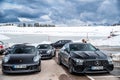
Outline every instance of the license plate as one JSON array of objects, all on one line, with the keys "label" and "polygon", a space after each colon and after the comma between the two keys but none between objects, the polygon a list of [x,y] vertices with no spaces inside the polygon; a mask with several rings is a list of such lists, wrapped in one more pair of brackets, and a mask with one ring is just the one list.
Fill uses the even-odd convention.
[{"label": "license plate", "polygon": [[12,67],[17,68],[26,68],[26,65],[15,65]]},{"label": "license plate", "polygon": [[92,66],[91,69],[94,70],[103,70],[103,66]]}]

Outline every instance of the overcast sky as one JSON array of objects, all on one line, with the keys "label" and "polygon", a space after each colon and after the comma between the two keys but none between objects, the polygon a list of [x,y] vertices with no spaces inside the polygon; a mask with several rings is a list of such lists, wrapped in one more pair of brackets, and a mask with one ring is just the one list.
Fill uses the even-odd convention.
[{"label": "overcast sky", "polygon": [[36,21],[52,23],[59,24],[72,24],[74,25],[88,23],[110,23],[108,24],[119,22],[120,20],[120,0],[0,0],[0,22],[11,22],[28,21]]}]

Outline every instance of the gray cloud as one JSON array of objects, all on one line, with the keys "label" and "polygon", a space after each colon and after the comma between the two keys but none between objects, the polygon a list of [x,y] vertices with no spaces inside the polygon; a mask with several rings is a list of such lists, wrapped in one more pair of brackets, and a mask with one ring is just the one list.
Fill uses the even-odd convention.
[{"label": "gray cloud", "polygon": [[34,20],[38,21],[42,21],[41,17],[45,15],[49,15],[48,16],[53,23],[61,24],[70,24],[70,21],[73,21],[74,23],[74,24],[90,22],[93,23],[97,22],[101,23],[102,22],[109,23],[113,22],[114,23],[118,21],[119,21],[120,13],[120,0],[56,0],[58,1],[54,0],[1,0],[0,3],[3,5],[0,5],[0,22],[16,22],[20,21],[17,19],[20,17]]}]

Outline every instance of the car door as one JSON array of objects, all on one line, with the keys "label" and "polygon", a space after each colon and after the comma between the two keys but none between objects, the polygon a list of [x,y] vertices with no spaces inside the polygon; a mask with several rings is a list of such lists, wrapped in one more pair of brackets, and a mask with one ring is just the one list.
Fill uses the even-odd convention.
[{"label": "car door", "polygon": [[64,62],[64,63],[67,67],[68,66],[69,54],[70,54],[69,51],[69,44],[66,44],[64,49],[63,52],[63,57],[62,55]]}]

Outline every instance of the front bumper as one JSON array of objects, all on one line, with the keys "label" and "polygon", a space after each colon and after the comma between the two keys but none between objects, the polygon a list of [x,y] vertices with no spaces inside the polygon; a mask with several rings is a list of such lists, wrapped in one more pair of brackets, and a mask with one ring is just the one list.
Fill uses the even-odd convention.
[{"label": "front bumper", "polygon": [[80,66],[74,66],[74,70],[73,68],[74,72],[79,73],[104,73],[109,72],[113,70],[113,65],[103,66],[103,69],[99,70],[92,70],[91,67],[93,66],[86,66],[86,67],[82,65],[78,65]]},{"label": "front bumper", "polygon": [[14,68],[14,65],[19,65],[17,64],[2,64],[2,72],[5,73],[25,73],[34,72],[38,71],[40,66],[42,66],[38,63],[34,63],[36,64],[19,64],[22,65],[26,65],[26,68]]},{"label": "front bumper", "polygon": [[41,59],[51,59],[52,58],[52,54],[41,54]]},{"label": "front bumper", "polygon": [[[99,65],[95,65],[92,60],[92,64],[90,61],[91,64],[86,63],[82,63],[84,64],[82,65],[73,64],[73,71],[77,73],[106,73],[112,71],[114,67],[113,64],[105,63],[104,61],[105,64],[102,63],[102,61]],[[94,69],[93,71],[92,67],[99,67],[102,66],[104,68],[102,69]]]}]

